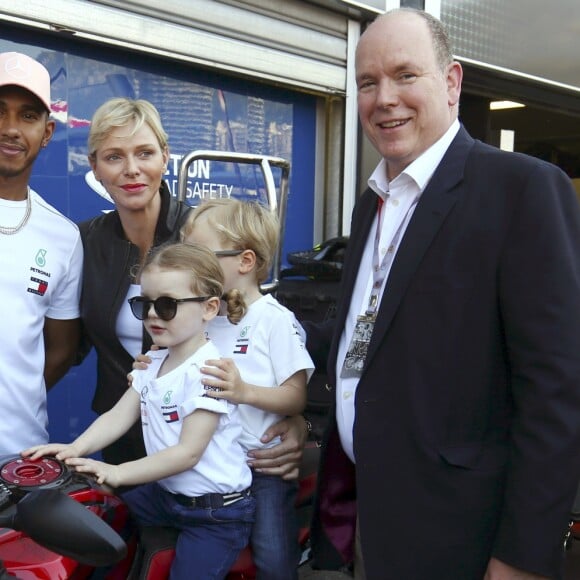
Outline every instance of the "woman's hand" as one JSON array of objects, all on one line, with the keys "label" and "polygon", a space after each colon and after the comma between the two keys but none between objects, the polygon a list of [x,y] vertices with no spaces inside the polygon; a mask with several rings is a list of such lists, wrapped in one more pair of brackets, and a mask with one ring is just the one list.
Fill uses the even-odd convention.
[{"label": "woman's hand", "polygon": [[286,480],[298,479],[299,469],[301,463],[303,451],[308,435],[308,431],[304,417],[298,415],[280,421],[269,428],[260,439],[266,444],[277,436],[281,437],[281,443],[271,448],[251,450],[248,454],[250,458],[248,463],[255,471],[269,475],[277,475]]},{"label": "woman's hand", "polygon": [[[148,355],[144,354],[138,354],[135,359],[133,363],[132,368],[138,370],[146,370],[151,363],[151,359]],[[156,350],[158,349],[152,346],[152,350]]]},{"label": "woman's hand", "polygon": [[[151,362],[152,362],[150,357],[144,354],[138,354],[134,361],[132,365],[132,370],[146,370]],[[127,374],[128,387],[131,387],[133,379],[132,373],[131,372]],[[153,345],[151,350],[156,350],[159,348]]]}]

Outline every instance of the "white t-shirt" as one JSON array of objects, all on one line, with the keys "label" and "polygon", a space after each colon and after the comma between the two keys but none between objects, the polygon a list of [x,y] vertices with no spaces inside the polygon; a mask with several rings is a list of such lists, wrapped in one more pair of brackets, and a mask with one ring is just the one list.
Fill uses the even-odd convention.
[{"label": "white t-shirt", "polygon": [[[48,442],[46,399],[46,390],[43,375],[45,357],[44,352],[43,330],[45,317],[65,320],[78,318],[82,273],[83,251],[78,227],[34,192],[30,191],[32,208],[28,223],[14,235],[0,234],[0,270],[2,277],[0,288],[0,319],[4,328],[0,335],[0,455],[15,454],[29,446]],[[0,225],[13,227],[23,218],[26,202],[0,199]]]},{"label": "white t-shirt", "polygon": [[126,298],[123,302],[117,318],[116,331],[119,340],[127,352],[135,359],[141,352],[143,339],[143,323],[136,318],[133,314],[128,300],[133,297],[141,295],[141,288],[140,284],[131,284],[128,290]]},{"label": "white t-shirt", "polygon": [[225,494],[244,490],[251,485],[251,472],[246,463],[245,454],[239,443],[241,428],[237,406],[227,401],[207,397],[201,381],[201,368],[207,359],[219,358],[220,354],[209,340],[180,366],[160,378],[156,378],[162,364],[168,354],[167,350],[151,351],[146,354],[153,360],[146,370],[134,370],[132,386],[141,396],[141,421],[147,454],[151,455],[178,443],[181,432],[183,419],[197,409],[204,409],[219,414],[218,427],[199,461],[192,469],[161,480],[159,484],[172,493],[180,493],[190,497],[213,493]]},{"label": "white t-shirt", "polygon": [[[210,338],[216,345],[223,357],[233,359],[244,381],[262,387],[277,387],[298,371],[305,370],[309,379],[314,369],[314,364],[307,351],[303,339],[304,333],[293,313],[283,306],[270,295],[265,295],[250,305],[243,319],[237,325],[231,324],[225,316],[216,317],[209,322],[207,331]],[[275,446],[280,440],[276,438],[268,444],[261,443],[260,438],[266,429],[283,417],[274,413],[268,412],[249,405],[239,405],[239,409],[243,428],[241,443],[245,450]]]}]

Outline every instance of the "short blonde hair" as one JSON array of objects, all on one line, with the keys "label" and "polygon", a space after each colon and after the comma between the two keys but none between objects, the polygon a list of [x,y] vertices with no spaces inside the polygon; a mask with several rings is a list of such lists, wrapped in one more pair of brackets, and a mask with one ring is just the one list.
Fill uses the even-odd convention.
[{"label": "short blonde hair", "polygon": [[121,97],[108,100],[97,109],[93,116],[89,133],[88,142],[89,157],[94,160],[97,151],[113,130],[120,127],[129,127],[133,124],[131,134],[136,133],[145,123],[149,126],[156,137],[162,151],[168,149],[168,136],[163,127],[159,113],[152,103],[143,99],[135,100]]},{"label": "short blonde hair", "polygon": [[280,226],[277,216],[263,205],[257,202],[242,201],[232,198],[224,198],[204,201],[190,213],[181,230],[181,239],[184,240],[193,232],[196,222],[201,216],[205,216],[216,231],[223,242],[232,245],[233,249],[252,250],[256,256],[256,274],[258,283],[262,283],[268,279],[273,260],[278,247],[280,235]]}]

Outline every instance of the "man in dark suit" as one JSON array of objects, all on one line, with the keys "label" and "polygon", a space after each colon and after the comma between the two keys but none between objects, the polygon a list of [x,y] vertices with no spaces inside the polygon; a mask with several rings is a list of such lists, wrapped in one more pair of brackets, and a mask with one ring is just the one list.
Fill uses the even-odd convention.
[{"label": "man in dark suit", "polygon": [[463,69],[452,57],[448,40],[440,22],[424,12],[402,9],[378,17],[361,36],[356,55],[359,118],[364,131],[383,157],[355,208],[334,328],[308,326],[309,351],[320,360],[328,358],[329,385],[336,390],[336,407],[324,445],[313,528],[314,566],[336,569],[355,560],[355,576],[374,580],[506,580],[560,577],[569,512],[580,475],[580,212],[572,183],[557,167],[525,155],[504,152],[472,139],[457,120]]}]

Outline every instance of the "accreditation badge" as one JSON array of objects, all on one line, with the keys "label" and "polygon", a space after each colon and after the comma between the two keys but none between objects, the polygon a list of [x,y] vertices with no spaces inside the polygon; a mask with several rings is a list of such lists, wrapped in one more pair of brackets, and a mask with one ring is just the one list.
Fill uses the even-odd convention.
[{"label": "accreditation badge", "polygon": [[358,315],[352,338],[347,351],[341,372],[341,378],[352,378],[361,376],[373,331],[376,318],[376,314]]}]

